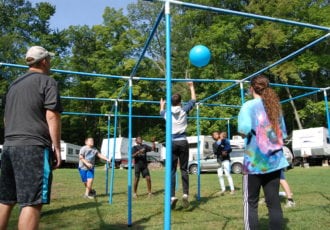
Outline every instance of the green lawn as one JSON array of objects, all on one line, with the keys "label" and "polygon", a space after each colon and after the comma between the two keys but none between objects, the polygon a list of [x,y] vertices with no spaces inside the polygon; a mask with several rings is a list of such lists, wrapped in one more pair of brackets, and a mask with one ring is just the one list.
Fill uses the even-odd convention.
[{"label": "green lawn", "polygon": [[[164,209],[164,169],[151,170],[154,197],[148,198],[146,194],[146,183],[144,179],[139,182],[139,198],[132,201],[132,226],[127,228],[127,170],[115,169],[115,175],[113,197],[113,204],[108,204],[108,197],[105,193],[105,174],[104,167],[97,167],[94,187],[98,194],[95,200],[83,199],[84,189],[79,177],[77,169],[59,169],[54,172],[54,178],[51,204],[43,207],[40,229],[159,229],[163,229]],[[243,229],[242,216],[242,175],[233,175],[235,185],[237,193],[233,195],[218,196],[214,194],[219,191],[219,184],[216,174],[201,174],[201,198],[198,202],[195,197],[197,190],[197,175],[190,175],[191,207],[186,210],[182,209],[179,199],[176,210],[172,210],[172,229],[194,229],[198,230],[217,229]],[[291,209],[283,209],[285,221],[285,229],[307,229],[330,229],[330,167],[322,167],[300,168],[296,167],[286,173],[287,179],[293,190],[296,207]],[[267,229],[267,210],[265,205],[259,205],[260,229]],[[14,208],[8,229],[15,229],[18,215],[18,208]],[[176,196],[181,197],[181,179]],[[285,202],[283,199],[283,207]]]}]

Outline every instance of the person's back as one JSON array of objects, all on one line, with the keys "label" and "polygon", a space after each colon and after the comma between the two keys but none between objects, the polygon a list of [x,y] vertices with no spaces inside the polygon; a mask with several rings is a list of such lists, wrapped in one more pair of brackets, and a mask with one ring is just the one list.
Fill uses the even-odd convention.
[{"label": "person's back", "polygon": [[288,166],[282,150],[283,142],[286,132],[279,98],[275,91],[270,88],[269,79],[261,75],[251,79],[250,91],[253,95],[253,99],[244,103],[240,110],[238,117],[238,132],[242,134],[246,139],[246,150],[244,155],[243,180],[243,197],[244,223],[246,229],[258,229],[258,202],[261,186],[264,192],[268,210],[269,222],[269,229],[282,229],[283,217],[278,191],[279,191],[281,170]]},{"label": "person's back", "polygon": [[[172,105],[171,109],[172,113],[172,164],[171,176],[172,178],[171,189],[171,206],[174,210],[177,200],[178,200],[175,196],[176,173],[178,161],[180,161],[180,166],[182,182],[183,192],[183,198],[182,196],[183,205],[185,208],[189,206],[188,196],[189,194],[189,179],[188,170],[189,148],[188,142],[186,137],[187,121],[187,116],[190,110],[192,110],[196,102],[196,97],[193,82],[187,82],[190,89],[191,96],[191,100],[187,104],[182,107],[180,94],[173,94],[171,98]],[[160,104],[160,115],[166,119],[165,102],[162,98]]]},{"label": "person's back", "polygon": [[[57,93],[57,90],[51,90],[57,88],[57,84],[56,81],[45,74],[34,72],[29,72],[22,76],[12,83],[6,97],[6,101],[12,105],[10,106],[6,106],[5,113],[5,141],[4,145],[8,146],[25,145],[36,145],[51,146],[51,140],[48,126],[45,115],[46,108],[61,111],[60,104],[53,104],[60,100]],[[47,97],[45,102],[45,96]]]}]

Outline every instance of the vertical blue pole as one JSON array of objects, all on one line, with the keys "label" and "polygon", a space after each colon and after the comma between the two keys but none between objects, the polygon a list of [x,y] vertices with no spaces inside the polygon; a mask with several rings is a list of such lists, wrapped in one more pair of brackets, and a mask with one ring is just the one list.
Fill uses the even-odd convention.
[{"label": "vertical blue pole", "polygon": [[230,141],[231,138],[230,127],[230,119],[227,119],[227,135],[228,133],[227,137]]},{"label": "vertical blue pole", "polygon": [[165,176],[165,190],[164,205],[165,203],[164,210],[164,230],[171,230],[171,208],[170,204],[171,200],[171,178],[172,156],[172,135],[171,137],[172,129],[172,125],[171,102],[171,96],[172,92],[171,87],[171,43],[170,45],[171,39],[171,35],[170,31],[171,27],[170,6],[169,0],[166,0],[165,5],[166,34],[166,153]]},{"label": "vertical blue pole", "polygon": [[[109,170],[108,172],[109,167],[108,167],[109,165],[107,161],[106,166],[106,189],[105,193],[108,194],[109,178]],[[110,113],[107,118],[108,118],[107,123],[107,139],[109,140],[110,131]],[[107,147],[107,151],[106,156],[108,160],[110,156],[109,145],[109,141],[108,142]]]},{"label": "vertical blue pole", "polygon": [[[114,179],[115,169],[115,162],[116,144],[116,139],[117,133],[116,135],[117,130],[118,112],[118,100],[116,100],[115,103],[115,115],[114,124],[113,141],[113,147],[112,156],[112,160],[111,165],[112,163],[111,174],[110,192],[109,195],[109,203],[112,204],[113,190]],[[110,145],[110,138],[108,138],[108,145]]]},{"label": "vertical blue pole", "polygon": [[198,102],[196,106],[197,110],[196,113],[197,118],[196,122],[197,130],[197,160],[198,164],[197,179],[197,200],[200,201],[200,111],[199,104]]},{"label": "vertical blue pole", "polygon": [[330,139],[330,115],[328,103],[327,92],[328,91],[324,90],[324,94],[325,108],[326,116],[327,120],[328,132],[328,136]]},{"label": "vertical blue pole", "polygon": [[128,227],[131,227],[132,225],[132,83],[132,76],[129,80],[129,105],[128,103],[129,111],[129,120],[128,139],[129,143],[128,144]]},{"label": "vertical blue pole", "polygon": [[244,95],[245,97],[244,93],[244,89],[243,82],[240,82],[240,89],[241,99],[241,103],[244,104],[245,100]]}]

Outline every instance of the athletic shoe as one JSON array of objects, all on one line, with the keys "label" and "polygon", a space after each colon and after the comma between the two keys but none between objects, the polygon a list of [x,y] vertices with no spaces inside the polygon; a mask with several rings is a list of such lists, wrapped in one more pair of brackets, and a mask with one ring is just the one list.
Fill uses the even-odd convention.
[{"label": "athletic shoe", "polygon": [[293,201],[288,200],[285,206],[283,207],[287,208],[291,208],[295,207],[295,202]]},{"label": "athletic shoe", "polygon": [[172,197],[171,200],[171,209],[175,209],[177,201],[178,201],[178,198],[174,197]]},{"label": "athletic shoe", "polygon": [[148,198],[154,197],[153,196],[153,194],[152,193],[148,193]]},{"label": "athletic shoe", "polygon": [[230,192],[231,195],[235,195],[235,190],[233,190],[231,191]]},{"label": "athletic shoe", "polygon": [[84,196],[82,197],[90,199],[94,199],[94,196],[92,196],[84,194]]},{"label": "athletic shoe", "polygon": [[89,194],[89,196],[96,196],[96,191],[93,189],[92,189]]},{"label": "athletic shoe", "polygon": [[186,195],[185,193],[182,197],[182,202],[183,208],[188,208],[189,206],[189,202],[187,193]]},{"label": "athletic shoe", "polygon": [[134,193],[133,196],[134,199],[137,199],[138,197],[136,193]]}]

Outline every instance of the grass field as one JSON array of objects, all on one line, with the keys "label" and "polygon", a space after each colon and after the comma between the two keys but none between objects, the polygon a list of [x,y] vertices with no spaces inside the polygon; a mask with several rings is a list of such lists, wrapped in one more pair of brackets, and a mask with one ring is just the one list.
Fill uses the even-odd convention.
[{"label": "grass field", "polygon": [[[127,170],[116,169],[113,194],[113,204],[108,204],[108,197],[105,193],[105,168],[101,166],[96,168],[96,176],[94,186],[98,194],[94,200],[83,198],[84,189],[79,177],[77,169],[59,169],[54,172],[54,178],[51,204],[43,207],[40,229],[135,229],[163,229],[164,209],[164,169],[151,170],[151,174],[154,196],[148,199],[146,192],[146,183],[144,179],[140,181],[138,192],[140,196],[132,201],[132,226],[127,228]],[[195,197],[197,190],[197,175],[190,175],[190,198],[191,204],[188,209],[183,209],[179,200],[176,209],[171,212],[171,228],[177,230],[194,229],[198,230],[219,229],[243,229],[242,214],[242,175],[233,175],[236,191],[236,195],[225,194],[225,196],[217,196],[216,194],[219,190],[219,184],[216,174],[201,174],[201,198],[198,202]],[[293,190],[296,207],[289,209],[283,208],[285,223],[285,229],[297,230],[304,229],[330,229],[330,167],[322,167],[300,168],[296,167],[285,174]],[[259,211],[260,229],[267,229],[267,210],[265,205],[259,205]],[[9,229],[15,229],[19,211],[17,206],[13,211],[10,221]],[[176,196],[181,197],[181,179]],[[285,199],[281,204],[285,205]]]}]

